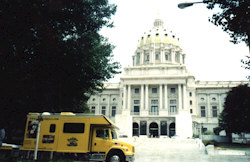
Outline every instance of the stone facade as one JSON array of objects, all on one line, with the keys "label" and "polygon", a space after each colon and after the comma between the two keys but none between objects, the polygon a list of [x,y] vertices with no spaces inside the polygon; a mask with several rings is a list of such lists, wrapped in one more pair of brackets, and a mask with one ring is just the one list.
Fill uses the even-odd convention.
[{"label": "stone facade", "polygon": [[165,29],[162,20],[156,19],[154,23],[154,27],[147,33],[142,36],[137,46],[137,48],[133,56],[133,67],[124,67],[124,71],[119,83],[114,84],[110,83],[105,84],[105,88],[103,92],[90,97],[88,103],[92,112],[96,114],[104,114],[116,122],[120,129],[120,134],[131,136],[159,137],[164,136],[171,136],[192,137],[193,134],[198,134],[207,130],[213,131],[213,128],[218,127],[218,115],[222,110],[226,94],[231,88],[241,84],[250,83],[247,81],[228,81],[204,82],[196,81],[194,76],[187,71],[185,64],[185,55],[179,45],[179,40],[172,32]]}]

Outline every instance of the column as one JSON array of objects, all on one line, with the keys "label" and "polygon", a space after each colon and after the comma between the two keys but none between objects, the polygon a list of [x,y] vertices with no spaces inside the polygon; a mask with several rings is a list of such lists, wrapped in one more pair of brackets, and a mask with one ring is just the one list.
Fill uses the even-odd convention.
[{"label": "column", "polygon": [[146,85],[145,90],[145,110],[149,111],[148,110],[148,85]]},{"label": "column", "polygon": [[218,94],[219,105],[218,110],[218,114],[222,112],[223,108],[222,105],[221,97],[222,99],[221,94]]},{"label": "column", "polygon": [[165,96],[164,101],[165,101],[163,109],[164,107],[167,111],[168,109],[168,96],[167,89],[167,85],[164,85],[164,98]]},{"label": "column", "polygon": [[127,108],[130,112],[131,108],[131,85],[128,85],[128,103]]},{"label": "column", "polygon": [[127,103],[126,99],[127,91],[126,93],[127,90],[126,85],[124,85],[123,90],[123,110],[127,109],[126,108],[126,101]]},{"label": "column", "polygon": [[210,94],[207,94],[206,101],[207,101],[207,105],[206,109],[207,113],[206,112],[206,117],[210,118],[211,117],[211,113],[210,102]]},{"label": "column", "polygon": [[175,61],[175,53],[172,49],[171,51],[171,62],[174,63]]},{"label": "column", "polygon": [[182,104],[182,99],[181,95],[182,97],[181,88],[181,84],[178,84],[178,96],[179,106],[179,110],[183,109]]},{"label": "column", "polygon": [[187,99],[186,86],[187,85],[183,84],[183,106],[184,110],[187,110]]},{"label": "column", "polygon": [[140,65],[142,65],[144,61],[144,52],[141,52],[140,57]]},{"label": "column", "polygon": [[163,63],[164,63],[165,60],[164,55],[164,51],[162,50],[160,50],[160,57],[161,55],[160,59],[161,58],[160,62]]},{"label": "column", "polygon": [[183,56],[180,52],[180,64],[183,64]]},{"label": "column", "polygon": [[150,52],[150,58],[149,63],[154,63],[153,51],[152,53],[150,50],[149,54]]},{"label": "column", "polygon": [[162,94],[163,96],[162,91],[162,85],[159,85],[159,92],[160,90],[159,96],[160,94],[159,99],[159,108],[161,111],[162,107]]},{"label": "column", "polygon": [[141,97],[140,106],[140,110],[144,110],[144,85],[141,85]]}]

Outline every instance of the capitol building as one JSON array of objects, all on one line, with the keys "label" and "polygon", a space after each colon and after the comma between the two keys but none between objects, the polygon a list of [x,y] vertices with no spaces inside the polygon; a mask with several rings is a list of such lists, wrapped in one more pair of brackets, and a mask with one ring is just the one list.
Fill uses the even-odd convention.
[{"label": "capitol building", "polygon": [[145,137],[162,137],[166,136],[170,137],[175,135],[186,138],[201,134],[201,132],[209,131],[213,132],[214,128],[218,126],[218,116],[223,109],[223,105],[228,91],[233,87],[250,82],[246,81],[196,81],[195,76],[188,72],[185,62],[187,55],[182,50],[179,43],[179,39],[170,31],[166,30],[162,19],[156,19],[151,30],[142,35],[132,58],[133,60],[133,66],[125,67],[119,83],[106,83],[102,92],[91,96],[88,102],[91,112],[95,114],[103,114],[109,117],[118,125],[120,134],[130,137],[134,136]]}]

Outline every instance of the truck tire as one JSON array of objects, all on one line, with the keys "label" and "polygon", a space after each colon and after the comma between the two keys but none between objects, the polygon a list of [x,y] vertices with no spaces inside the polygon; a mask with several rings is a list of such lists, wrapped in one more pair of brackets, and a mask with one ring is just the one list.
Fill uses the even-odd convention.
[{"label": "truck tire", "polygon": [[109,153],[107,157],[107,160],[105,161],[110,162],[125,162],[125,157],[121,151],[113,151]]}]

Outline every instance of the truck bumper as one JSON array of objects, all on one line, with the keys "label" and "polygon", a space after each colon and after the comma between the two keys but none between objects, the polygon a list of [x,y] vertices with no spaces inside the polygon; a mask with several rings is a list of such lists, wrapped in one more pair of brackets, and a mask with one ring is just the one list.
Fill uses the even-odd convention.
[{"label": "truck bumper", "polygon": [[126,161],[129,162],[134,162],[135,159],[134,156],[126,156]]}]

